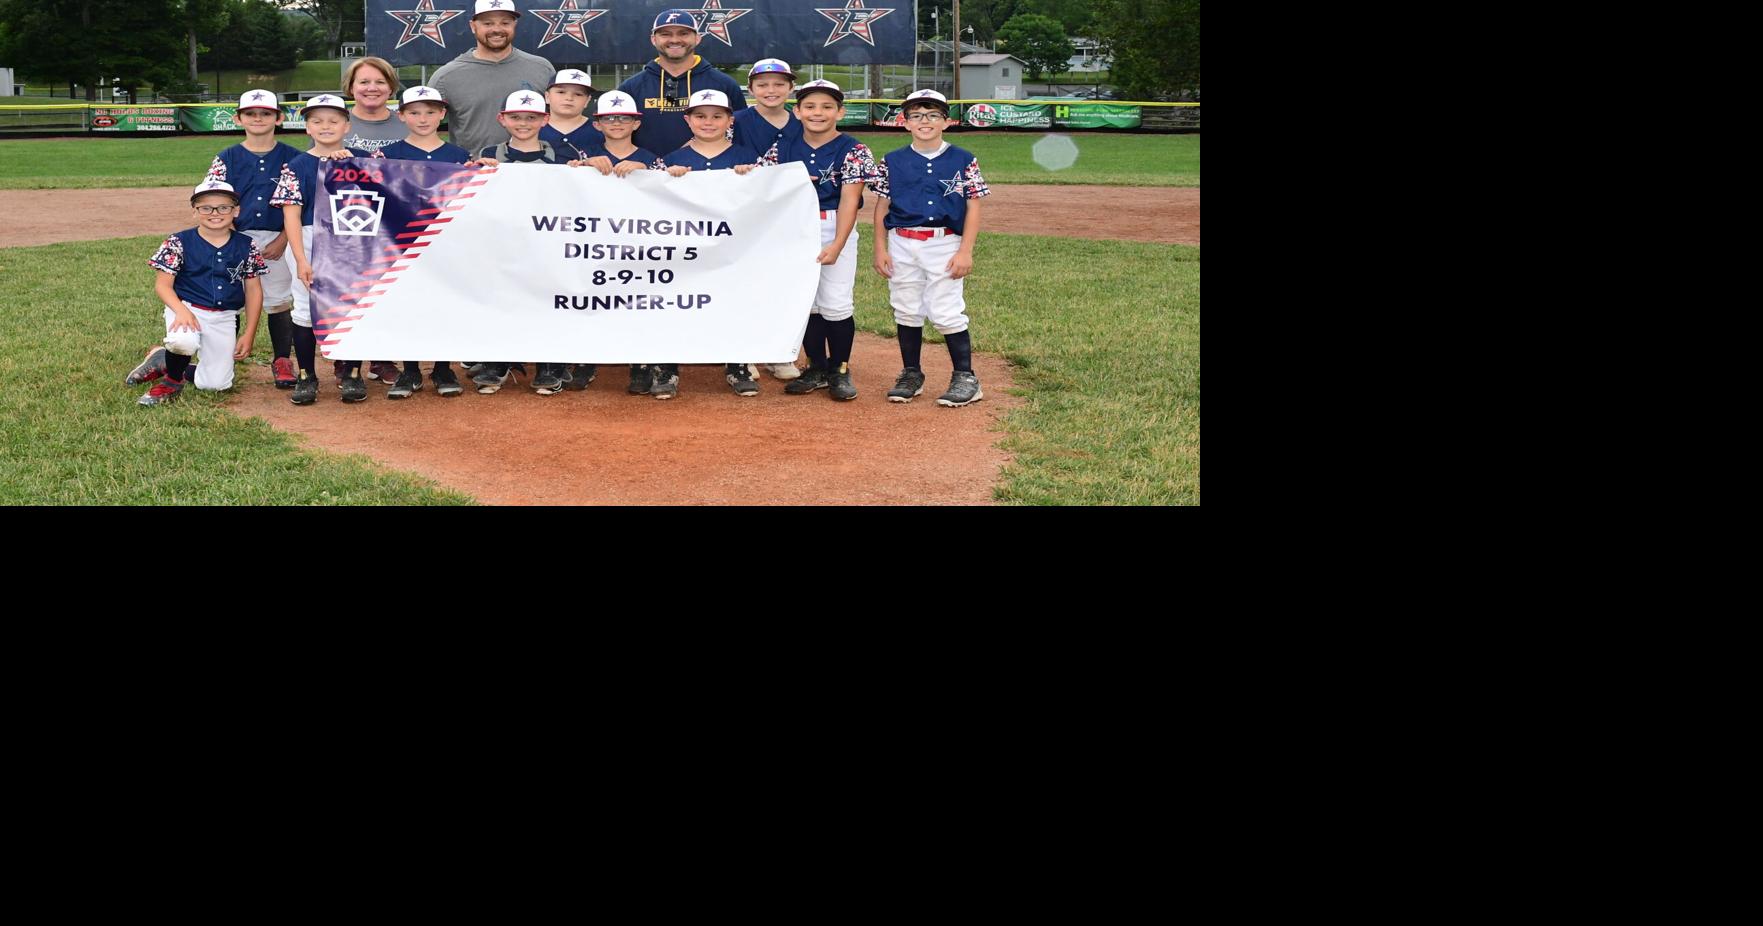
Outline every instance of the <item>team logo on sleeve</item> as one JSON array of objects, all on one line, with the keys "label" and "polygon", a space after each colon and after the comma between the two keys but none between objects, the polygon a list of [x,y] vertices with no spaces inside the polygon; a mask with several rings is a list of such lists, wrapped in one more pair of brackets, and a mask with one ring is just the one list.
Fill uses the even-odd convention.
[{"label": "team logo on sleeve", "polygon": [[419,0],[414,10],[392,11],[387,9],[386,14],[404,23],[404,31],[395,45],[395,49],[421,38],[425,38],[444,48],[445,42],[440,28],[450,20],[464,13],[465,9],[451,9],[435,10],[433,0]]},{"label": "team logo on sleeve", "polygon": [[865,7],[864,0],[849,0],[843,9],[816,8],[817,12],[834,22],[834,26],[823,46],[829,46],[848,36],[855,36],[871,46],[875,45],[871,24],[895,11],[895,8],[870,9]]},{"label": "team logo on sleeve", "polygon": [[384,205],[384,197],[373,191],[354,189],[339,191],[331,194],[333,233],[340,236],[359,236],[370,237],[378,234]]},{"label": "team logo on sleeve", "polygon": [[557,9],[532,9],[528,11],[548,22],[547,30],[537,46],[542,48],[554,41],[567,37],[577,42],[584,48],[590,46],[585,31],[586,25],[609,11],[601,9],[580,9],[578,0],[563,0]]},{"label": "team logo on sleeve", "polygon": [[714,37],[732,48],[732,42],[728,24],[752,11],[752,8],[739,8],[723,9],[721,0],[706,0],[701,10],[702,16],[694,15],[699,33]]}]

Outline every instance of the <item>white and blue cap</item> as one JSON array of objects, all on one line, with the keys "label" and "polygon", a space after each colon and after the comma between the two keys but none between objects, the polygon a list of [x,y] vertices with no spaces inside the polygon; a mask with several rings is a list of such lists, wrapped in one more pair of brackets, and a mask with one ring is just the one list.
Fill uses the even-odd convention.
[{"label": "white and blue cap", "polygon": [[942,94],[934,90],[926,89],[909,94],[904,100],[902,106],[902,112],[912,107],[915,102],[927,102],[939,108],[946,116],[950,110],[947,98]]},{"label": "white and blue cap", "polygon": [[444,106],[448,106],[440,91],[428,86],[419,85],[410,87],[403,91],[400,100],[402,105],[423,102]]},{"label": "white and blue cap", "polygon": [[688,114],[692,109],[703,106],[716,106],[732,112],[728,96],[721,91],[713,90],[703,90],[695,93],[689,98],[686,110]]},{"label": "white and blue cap", "polygon": [[814,80],[795,89],[795,98],[799,102],[808,94],[812,92],[825,93],[832,96],[842,104],[844,100],[844,94],[841,88],[833,82],[822,80]]},{"label": "white and blue cap", "polygon": [[501,111],[503,114],[512,113],[536,113],[542,115],[547,114],[547,107],[543,94],[536,91],[524,90],[509,94]]},{"label": "white and blue cap", "polygon": [[482,14],[494,12],[501,12],[508,13],[518,18],[521,14],[517,8],[514,0],[476,0],[474,7],[473,19]]},{"label": "white and blue cap", "polygon": [[755,77],[767,74],[780,74],[789,78],[794,82],[795,76],[788,63],[780,59],[768,58],[759,61],[754,64],[748,75],[749,85]]},{"label": "white and blue cap", "polygon": [[302,107],[302,116],[316,108],[331,108],[339,110],[347,114],[348,110],[346,102],[341,96],[334,94],[321,94],[305,101]]},{"label": "white and blue cap", "polygon": [[264,90],[253,90],[241,95],[235,111],[242,112],[251,109],[266,109],[280,111],[278,96],[273,92]]},{"label": "white and blue cap", "polygon": [[641,116],[641,112],[632,96],[616,90],[601,96],[597,103],[596,116],[620,115]]},{"label": "white and blue cap", "polygon": [[213,179],[206,179],[197,185],[192,192],[190,199],[193,205],[198,197],[210,193],[220,193],[230,196],[236,204],[240,198],[235,189],[225,181]]},{"label": "white and blue cap", "polygon": [[558,71],[547,89],[561,85],[573,85],[583,87],[592,95],[594,91],[588,76],[585,72],[577,69],[564,69]]},{"label": "white and blue cap", "polygon": [[675,8],[664,10],[657,15],[652,26],[652,33],[662,28],[672,26],[678,26],[692,29],[695,33],[699,31],[696,18],[691,10]]}]

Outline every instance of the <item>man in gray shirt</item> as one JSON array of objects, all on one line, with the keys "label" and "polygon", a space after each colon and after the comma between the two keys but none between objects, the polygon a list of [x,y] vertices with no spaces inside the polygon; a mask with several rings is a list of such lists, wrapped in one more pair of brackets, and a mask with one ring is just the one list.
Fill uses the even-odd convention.
[{"label": "man in gray shirt", "polygon": [[476,0],[470,27],[476,41],[475,47],[437,70],[429,82],[446,100],[450,141],[474,155],[484,147],[507,141],[507,133],[496,119],[509,93],[528,89],[543,95],[555,71],[549,60],[514,48],[514,35],[519,13],[513,0]]}]

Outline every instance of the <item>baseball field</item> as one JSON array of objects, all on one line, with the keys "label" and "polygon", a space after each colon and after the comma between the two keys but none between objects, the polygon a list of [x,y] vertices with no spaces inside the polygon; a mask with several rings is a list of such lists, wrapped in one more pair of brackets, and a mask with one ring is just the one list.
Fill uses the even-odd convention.
[{"label": "baseball field", "polygon": [[[122,376],[165,333],[146,260],[164,235],[191,225],[187,192],[228,137],[0,140],[0,420],[0,504],[1198,504],[1200,500],[1199,135],[1072,135],[1079,156],[1070,168],[1047,171],[1034,156],[1041,134],[967,133],[950,139],[977,154],[991,186],[966,297],[985,400],[960,410],[884,399],[899,365],[885,281],[868,268],[868,209],[861,222],[854,402],[782,394],[781,383],[763,376],[758,399],[735,398],[712,367],[684,369],[679,400],[662,403],[625,395],[623,368],[605,367],[589,390],[541,398],[524,388],[443,400],[428,392],[393,403],[376,384],[368,402],[345,406],[327,381],[319,404],[298,409],[270,384],[267,330],[237,370],[240,385],[222,395],[189,390],[170,406],[139,408]],[[924,366],[934,388],[948,381],[948,355],[929,333]],[[904,133],[861,133],[879,155],[908,142]]]}]

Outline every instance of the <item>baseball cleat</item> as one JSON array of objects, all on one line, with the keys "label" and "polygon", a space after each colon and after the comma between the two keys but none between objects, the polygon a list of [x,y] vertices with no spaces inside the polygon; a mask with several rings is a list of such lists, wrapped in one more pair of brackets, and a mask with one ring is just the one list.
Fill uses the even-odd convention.
[{"label": "baseball cleat", "polygon": [[783,381],[788,381],[796,379],[801,376],[801,370],[792,362],[790,363],[777,363],[764,365],[765,370],[776,379]]},{"label": "baseball cleat", "polygon": [[811,367],[801,372],[799,377],[786,385],[784,390],[785,394],[796,395],[807,394],[818,389],[828,388],[829,383],[827,377],[827,371],[821,368]]},{"label": "baseball cleat", "polygon": [[530,382],[531,387],[540,395],[552,395],[562,391],[565,383],[566,369],[564,364],[538,363],[536,372]]},{"label": "baseball cleat", "polygon": [[437,395],[444,397],[454,397],[462,394],[463,389],[455,373],[450,365],[444,366],[437,365],[432,371],[430,378],[435,387]]},{"label": "baseball cleat", "polygon": [[370,364],[366,375],[368,379],[380,380],[389,385],[395,382],[400,374],[400,370],[397,365],[389,361],[375,361]]},{"label": "baseball cleat", "polygon": [[837,367],[830,371],[827,378],[829,394],[834,400],[847,401],[855,399],[858,393],[852,381],[848,363],[840,363]]},{"label": "baseball cleat", "polygon": [[507,383],[510,377],[510,363],[485,363],[480,371],[472,377],[474,383],[479,394],[487,395],[494,394]]},{"label": "baseball cleat", "polygon": [[575,391],[584,391],[597,375],[597,364],[574,364],[569,367],[569,375],[566,381],[566,388]]},{"label": "baseball cleat", "polygon": [[393,382],[387,394],[388,398],[394,399],[409,398],[414,392],[422,390],[422,374],[418,368],[401,372]]},{"label": "baseball cleat", "polygon": [[726,364],[725,369],[725,378],[737,396],[756,396],[760,390],[748,365],[743,362],[738,364]]},{"label": "baseball cleat", "polygon": [[295,386],[297,379],[296,369],[291,359],[287,357],[276,357],[272,364],[272,374],[275,387],[279,389],[290,389]]},{"label": "baseball cleat", "polygon": [[961,407],[983,399],[983,394],[975,374],[967,371],[954,371],[948,390],[936,400],[938,405],[949,407]]},{"label": "baseball cleat", "polygon": [[346,403],[355,403],[363,401],[367,398],[367,391],[365,381],[362,377],[361,369],[357,367],[350,371],[350,375],[339,383],[342,401]]},{"label": "baseball cleat", "polygon": [[166,403],[175,399],[180,395],[184,384],[162,380],[153,385],[148,392],[139,397],[137,404],[143,406],[152,406]]},{"label": "baseball cleat", "polygon": [[318,387],[316,379],[308,371],[300,370],[290,399],[293,404],[300,405],[309,405],[316,401],[318,394]]},{"label": "baseball cleat", "polygon": [[674,399],[678,392],[678,364],[657,364],[652,367],[653,375],[653,380],[649,393],[651,397],[660,400]]},{"label": "baseball cleat", "polygon": [[163,376],[166,370],[167,349],[161,345],[149,350],[143,361],[129,373],[125,379],[125,385],[137,385],[156,380]]},{"label": "baseball cleat", "polygon": [[630,370],[630,379],[627,392],[633,395],[648,395],[653,382],[653,367],[646,365],[631,365]]},{"label": "baseball cleat", "polygon": [[887,393],[887,397],[890,402],[907,403],[923,392],[925,377],[922,371],[916,367],[907,367],[902,369],[892,389]]}]

